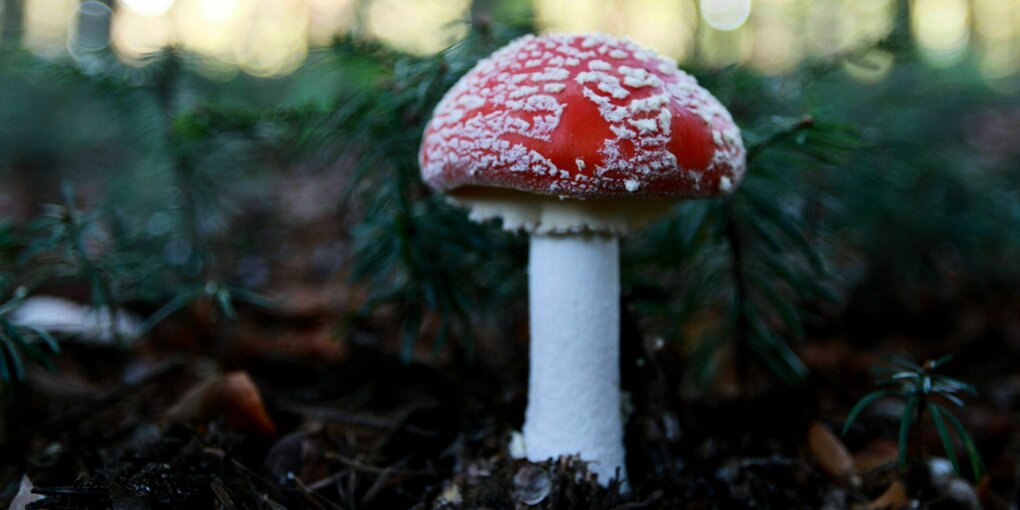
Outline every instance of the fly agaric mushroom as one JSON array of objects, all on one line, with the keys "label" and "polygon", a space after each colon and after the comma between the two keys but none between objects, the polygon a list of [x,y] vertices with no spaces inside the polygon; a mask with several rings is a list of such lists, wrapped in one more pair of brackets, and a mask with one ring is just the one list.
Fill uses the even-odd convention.
[{"label": "fly agaric mushroom", "polygon": [[528,35],[513,42],[477,64],[441,99],[426,129],[419,155],[423,178],[431,186],[468,208],[472,220],[502,219],[504,229],[529,232],[530,368],[528,403],[523,431],[526,454],[533,462],[569,455],[579,456],[604,485],[618,472],[625,478],[619,359],[619,237],[665,214],[676,200],[715,197],[731,193],[743,177],[746,157],[739,130],[726,109],[692,77],[677,68],[677,63],[628,41],[602,35]]}]

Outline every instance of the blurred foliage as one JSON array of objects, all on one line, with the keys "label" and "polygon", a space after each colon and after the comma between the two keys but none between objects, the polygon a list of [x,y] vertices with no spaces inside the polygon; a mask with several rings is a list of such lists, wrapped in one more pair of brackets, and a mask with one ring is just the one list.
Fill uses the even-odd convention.
[{"label": "blurred foliage", "polygon": [[[486,26],[477,27],[460,44],[431,58],[415,58],[393,55],[381,58],[391,62],[391,73],[383,78],[380,89],[363,91],[343,100],[338,112],[326,121],[324,147],[359,146],[359,158],[351,189],[365,205],[360,224],[353,231],[354,266],[352,272],[353,280],[367,285],[368,296],[359,314],[363,316],[382,305],[393,304],[404,319],[403,357],[409,360],[423,324],[428,317],[438,318],[432,349],[441,349],[451,335],[469,340],[460,344],[467,356],[472,356],[471,330],[482,315],[499,313],[520,290],[511,273],[520,270],[524,254],[523,241],[498,230],[470,222],[463,213],[446,204],[441,196],[428,193],[419,176],[417,157],[421,134],[436,103],[474,63],[524,31]],[[347,58],[354,58],[359,52],[358,44],[339,43],[335,51],[351,52]]]},{"label": "blurred foliage", "polygon": [[0,390],[7,390],[11,384],[24,380],[26,375],[25,360],[32,361],[52,370],[51,356],[60,353],[59,346],[55,338],[45,331],[39,328],[21,325],[8,317],[27,296],[27,289],[19,287],[7,301],[0,305]]},{"label": "blurred foliage", "polygon": [[[193,55],[171,50],[151,57],[144,67],[127,67],[104,53],[48,62],[7,46],[0,55],[0,177],[28,202],[61,204],[0,223],[0,284],[29,286],[65,279],[87,283],[95,303],[131,307],[150,314],[150,327],[196,300],[213,299],[231,316],[235,300],[267,304],[256,292],[272,294],[271,277],[253,278],[247,266],[282,262],[278,220],[265,221],[273,194],[297,178],[340,168],[347,178],[333,196],[346,251],[342,273],[357,285],[359,299],[346,328],[369,329],[378,316],[396,317],[406,360],[420,340],[470,357],[479,331],[497,331],[507,341],[524,295],[525,239],[504,233],[495,224],[477,225],[422,184],[416,160],[420,135],[436,102],[476,61],[532,27],[508,27],[477,20],[465,40],[440,54],[418,58],[357,38],[345,38],[316,53],[290,78],[269,80],[240,76],[222,82],[202,75]],[[672,215],[624,242],[624,303],[647,335],[685,343],[693,381],[707,383],[729,365],[743,378],[760,369],[782,383],[798,384],[807,371],[795,353],[795,343],[846,308],[915,310],[933,300],[949,304],[968,296],[1015,292],[1018,267],[1010,263],[1020,252],[1020,152],[1004,133],[1020,125],[1020,109],[1013,98],[995,95],[983,85],[969,62],[948,71],[930,69],[915,60],[913,48],[896,32],[890,38],[832,60],[807,62],[783,76],[763,76],[738,68],[689,70],[734,113],[750,150],[747,180],[730,199],[678,203]],[[890,52],[897,58],[891,74],[875,85],[853,81],[843,69],[875,51]],[[55,194],[62,181],[73,182],[79,196]]]},{"label": "blurred foliage", "polygon": [[[38,218],[31,225],[31,239],[21,254],[21,261],[28,269],[36,271],[33,280],[41,280],[52,277],[78,277],[85,282],[91,293],[92,302],[98,306],[115,309],[120,306],[113,298],[124,294],[115,278],[122,272],[118,260],[111,257],[118,253],[111,251],[101,251],[97,253],[89,248],[96,234],[94,227],[98,216],[94,213],[86,214],[75,207],[71,186],[64,186],[64,203],[46,205]],[[115,285],[119,292],[114,293]]]},{"label": "blurred foliage", "polygon": [[10,270],[13,261],[18,248],[17,237],[12,222],[5,220],[0,221],[0,289],[7,288],[10,284],[11,275]]},{"label": "blurred foliage", "polygon": [[[818,123],[808,116],[800,119],[770,118],[746,130],[749,169],[743,185],[730,199],[679,205],[674,217],[657,225],[633,244],[625,266],[633,270],[631,301],[645,315],[667,317],[678,335],[693,323],[707,323],[708,331],[699,332],[696,338],[687,338],[694,344],[691,354],[694,379],[704,385],[715,375],[725,346],[731,345],[733,361],[740,376],[747,376],[752,358],[765,366],[772,375],[789,384],[797,384],[806,374],[806,369],[789,346],[788,337],[798,341],[804,338],[800,302],[837,301],[827,282],[832,279],[826,260],[810,234],[806,216],[814,206],[805,175],[792,172],[837,168],[860,143],[853,130],[844,126]],[[679,286],[662,286],[663,268],[669,272],[678,271]],[[706,313],[729,309],[721,320],[706,319]]]}]

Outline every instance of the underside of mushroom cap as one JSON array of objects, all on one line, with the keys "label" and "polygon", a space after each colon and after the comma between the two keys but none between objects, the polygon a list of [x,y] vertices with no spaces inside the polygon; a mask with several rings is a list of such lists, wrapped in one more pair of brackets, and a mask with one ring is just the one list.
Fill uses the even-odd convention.
[{"label": "underside of mushroom cap", "polygon": [[477,222],[501,219],[503,229],[514,232],[521,231],[531,234],[567,234],[589,232],[623,235],[640,228],[666,215],[675,204],[675,199],[656,198],[638,199],[612,197],[608,198],[582,199],[533,194],[510,189],[470,187],[458,189],[447,194],[450,201],[468,209],[470,219]]},{"label": "underside of mushroom cap", "polygon": [[[608,231],[618,232],[662,213],[665,200],[713,197],[729,193],[739,184],[745,169],[745,152],[739,130],[724,107],[690,76],[676,68],[676,63],[628,41],[602,35],[567,35],[524,36],[480,62],[449,91],[437,107],[425,133],[419,155],[424,180],[431,186],[470,206],[475,218],[502,217],[506,228]],[[588,211],[606,220],[587,219]],[[623,214],[619,221],[604,215]]]}]

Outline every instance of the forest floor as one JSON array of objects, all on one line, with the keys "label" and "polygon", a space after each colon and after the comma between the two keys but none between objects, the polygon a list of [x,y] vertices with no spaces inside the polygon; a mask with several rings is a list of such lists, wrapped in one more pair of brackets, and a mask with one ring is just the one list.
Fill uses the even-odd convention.
[{"label": "forest floor", "polygon": [[[975,484],[938,471],[919,497],[930,508],[1016,508],[1020,455],[1020,374],[1014,369],[1020,353],[1020,319],[1006,307],[972,309],[954,320],[968,328],[955,345],[933,345],[903,336],[869,346],[852,345],[839,337],[806,343],[799,351],[812,372],[808,383],[797,389],[759,389],[748,395],[717,389],[706,394],[684,393],[679,347],[634,339],[624,351],[624,386],[632,406],[626,437],[632,491],[623,496],[585,480],[581,464],[568,461],[536,465],[510,457],[511,436],[521,426],[526,394],[526,340],[466,363],[447,355],[403,365],[386,341],[361,333],[338,339],[326,298],[307,295],[296,305],[270,311],[242,307],[239,321],[224,329],[211,307],[196,306],[158,328],[145,342],[128,348],[68,341],[54,371],[31,367],[26,383],[8,396],[2,423],[1,501],[10,501],[28,480],[36,489],[28,508],[380,508],[554,508],[583,509],[696,508],[895,508],[909,505],[918,488],[897,483],[895,436],[903,406],[892,401],[873,406],[843,438],[837,434],[852,404],[872,389],[870,369],[894,351],[921,358],[954,351],[954,371],[981,389],[962,415],[981,449],[989,473]],[[943,455],[934,431],[924,437],[932,456]],[[13,509],[27,501],[24,489]]]},{"label": "forest floor", "polygon": [[[685,367],[686,347],[643,335],[628,307],[623,307],[622,384],[629,413],[626,431],[630,491],[623,495],[585,478],[583,463],[567,461],[535,465],[512,457],[510,445],[523,420],[527,389],[527,328],[524,310],[509,311],[516,326],[498,342],[481,330],[473,358],[452,347],[435,353],[422,341],[411,364],[401,362],[402,321],[395,311],[382,309],[367,319],[351,321],[360,294],[341,270],[324,270],[314,261],[342,259],[320,240],[342,238],[331,209],[310,213],[313,226],[293,224],[277,230],[301,233],[301,239],[271,241],[286,248],[281,266],[290,270],[265,282],[276,302],[269,309],[242,304],[234,321],[222,317],[213,303],[198,302],[167,319],[132,345],[67,340],[52,372],[30,364],[25,382],[5,393],[0,421],[0,508],[108,508],[121,509],[199,508],[430,509],[449,508],[648,509],[667,508],[874,509],[903,507],[1017,509],[1020,479],[1020,302],[998,296],[965,294],[964,304],[917,291],[915,307],[878,307],[865,291],[807,331],[807,340],[795,347],[810,371],[807,381],[795,389],[768,382],[757,371],[737,377],[734,370],[722,370],[713,387],[694,391]],[[932,462],[928,483],[918,484],[898,474],[896,438],[904,403],[885,399],[870,407],[844,436],[839,434],[854,402],[874,389],[874,369],[894,354],[918,361],[954,354],[946,372],[974,384],[979,392],[959,414],[982,454],[987,473],[978,480],[955,477],[938,459],[946,455],[931,424],[918,435]],[[49,284],[35,292],[85,302],[89,290],[66,282]],[[302,196],[304,205],[332,203],[291,189],[285,196]],[[280,211],[297,211],[297,205],[281,200]],[[136,305],[133,310],[142,317],[155,311]],[[314,185],[309,193],[336,186]]]}]

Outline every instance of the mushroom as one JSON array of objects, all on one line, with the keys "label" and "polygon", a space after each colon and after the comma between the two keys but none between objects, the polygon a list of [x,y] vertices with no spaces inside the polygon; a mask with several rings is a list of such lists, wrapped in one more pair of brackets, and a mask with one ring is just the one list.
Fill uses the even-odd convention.
[{"label": "mushroom", "polygon": [[716,197],[733,192],[745,170],[745,151],[739,131],[725,107],[674,62],[628,40],[602,35],[524,35],[477,64],[442,98],[425,130],[419,156],[424,182],[466,208],[475,222],[500,218],[505,229],[529,233],[530,368],[528,402],[523,430],[526,455],[533,462],[571,455],[585,461],[604,486],[616,474],[626,480],[620,383],[620,318],[619,237],[667,213],[677,200]]}]

